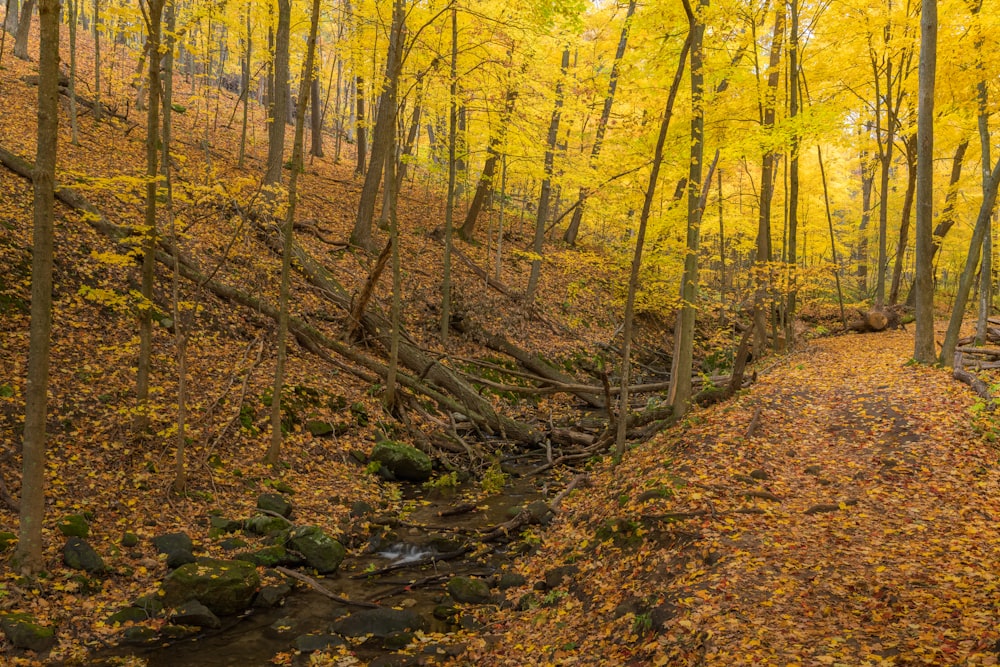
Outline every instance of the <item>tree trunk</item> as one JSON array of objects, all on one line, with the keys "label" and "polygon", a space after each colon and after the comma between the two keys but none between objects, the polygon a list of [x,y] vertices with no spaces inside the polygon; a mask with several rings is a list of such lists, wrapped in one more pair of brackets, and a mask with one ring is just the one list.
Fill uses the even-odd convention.
[{"label": "tree trunk", "polygon": [[[591,151],[589,164],[593,167],[600,155],[615,96],[619,76],[620,64],[626,50],[632,17],[636,7],[636,0],[629,0],[628,6],[613,64],[610,73],[607,93],[605,97],[601,115],[597,126],[595,139]],[[575,246],[588,194],[587,188],[582,186],[578,194],[577,204],[568,227],[563,237],[565,242]]]},{"label": "tree trunk", "polygon": [[[756,259],[759,266],[754,304],[755,335],[754,342],[754,357],[758,359],[762,356],[767,341],[766,308],[764,301],[767,288],[766,280],[762,268],[764,264],[770,262],[772,257],[770,221],[771,217],[771,203],[774,187],[775,153],[772,149],[764,154],[762,162],[757,239],[757,254]],[[770,132],[775,123],[775,102],[780,76],[781,53],[785,27],[785,4],[779,1],[776,6],[775,22],[769,59],[766,98],[764,102],[761,123],[765,132]]]},{"label": "tree trunk", "polygon": [[907,160],[908,177],[901,218],[897,248],[892,277],[890,293],[888,302],[890,306],[897,305],[904,260],[908,241],[908,236],[916,184],[916,146],[913,136],[905,141]]},{"label": "tree trunk", "polygon": [[308,104],[314,71],[315,51],[319,17],[319,0],[312,0],[311,22],[305,61],[302,69],[293,143],[292,167],[288,191],[288,204],[282,232],[282,258],[279,293],[277,345],[277,357],[272,395],[271,416],[271,439],[263,461],[273,466],[279,463],[282,437],[281,402],[287,356],[287,335],[289,328],[289,300],[291,264],[294,242],[294,220],[297,201],[297,189],[299,175],[303,168],[305,111]]},{"label": "tree trunk", "polygon": [[317,157],[324,157],[322,132],[323,126],[323,118],[322,107],[320,104],[320,82],[317,76],[312,79],[311,97],[311,144],[310,155]]},{"label": "tree trunk", "polygon": [[156,249],[158,245],[157,208],[160,139],[159,135],[161,86],[159,49],[161,23],[164,0],[146,0],[149,21],[147,25],[148,41],[151,55],[148,60],[148,82],[149,94],[146,129],[146,177],[145,228],[142,238],[143,257],[141,271],[141,291],[143,302],[138,310],[140,342],[136,385],[137,411],[133,420],[133,429],[139,434],[149,427],[149,407],[148,402],[152,359],[153,297],[156,256]]},{"label": "tree trunk", "polygon": [[405,27],[405,12],[401,3],[397,1],[394,5],[394,10],[389,42],[383,92],[380,97],[373,134],[372,149],[369,165],[365,177],[354,226],[350,236],[350,244],[370,250],[373,246],[371,235],[375,205],[385,162],[388,156],[394,152],[393,140],[397,113],[397,96],[399,79],[402,62],[402,49]]},{"label": "tree trunk", "polygon": [[922,0],[920,20],[921,30],[921,41],[919,69],[917,151],[916,219],[915,314],[915,336],[914,359],[921,363],[933,363],[935,358],[932,260],[933,254],[932,224],[933,218],[933,146],[934,98],[937,40],[937,0]]},{"label": "tree trunk", "polygon": [[534,253],[524,302],[529,306],[533,304],[540,276],[545,229],[548,213],[555,153],[563,104],[565,78],[569,65],[570,50],[567,45],[563,51],[559,78],[556,85],[554,105],[547,136],[547,148],[544,158],[544,177],[542,181],[537,212],[534,239],[532,248]]},{"label": "tree trunk", "polygon": [[[789,186],[788,197],[787,270],[789,274],[789,290],[785,318],[785,336],[786,346],[791,346],[794,342],[794,322],[796,310],[797,289],[796,282],[799,188],[799,138],[796,133],[791,139],[790,156],[788,167]],[[789,0],[790,18],[791,23],[788,48],[789,60],[789,115],[792,120],[799,115],[799,13],[798,0]]]},{"label": "tree trunk", "polygon": [[[977,85],[977,94],[979,109],[977,122],[980,140],[982,160],[982,186],[984,199],[988,191],[989,177],[987,169],[991,159],[991,141],[989,125],[989,97],[987,84],[989,79],[983,60],[983,49],[984,37],[981,32],[976,41],[980,79]],[[983,240],[983,255],[980,267],[980,299],[975,340],[977,346],[986,344],[988,321],[991,309],[993,288],[992,281],[993,258],[992,225],[988,223]],[[978,19],[982,8],[982,0],[977,0],[972,10]],[[982,31],[981,23],[978,28]]]},{"label": "tree trunk", "polygon": [[28,47],[28,41],[30,33],[30,28],[36,0],[25,0],[23,5],[21,15],[17,27],[13,52],[15,57],[25,60],[29,60]]},{"label": "tree trunk", "polygon": [[[637,288],[646,226],[650,215],[660,168],[663,160],[663,151],[675,100],[682,78],[687,59],[698,25],[688,0],[682,0],[689,22],[689,29],[680,53],[677,69],[670,90],[662,118],[639,222],[639,230],[631,267],[624,317],[623,342],[620,394],[614,460],[616,464],[620,462],[624,454],[625,442],[629,420],[628,409],[628,386],[630,378],[632,323],[634,309],[635,293]],[[609,417],[612,408],[608,405]]]},{"label": "tree trunk", "polygon": [[275,35],[274,66],[273,83],[269,100],[270,121],[268,127],[268,153],[264,181],[265,185],[279,185],[282,180],[283,161],[288,102],[287,97],[289,74],[289,59],[291,0],[278,0],[278,20]]},{"label": "tree trunk", "polygon": [[[690,157],[687,184],[688,208],[685,258],[680,290],[681,304],[674,331],[674,354],[672,359],[671,382],[668,398],[675,417],[682,417],[688,410],[692,394],[691,378],[698,292],[700,225],[715,162],[702,185],[704,152],[704,64],[702,47],[705,28],[703,20],[697,17],[691,26],[690,69],[692,112],[690,130]],[[707,10],[708,0],[701,0],[699,10]],[[621,414],[627,412],[627,404],[622,403]],[[620,420],[620,433],[625,420]]]},{"label": "tree trunk", "polygon": [[4,26],[4,30],[11,34],[17,33],[16,32],[19,21],[19,0],[7,0],[6,7],[6,12]]},{"label": "tree trunk", "polygon": [[20,502],[20,525],[15,562],[20,569],[29,573],[44,569],[42,533],[45,504],[45,461],[47,402],[52,316],[52,290],[54,219],[54,184],[58,128],[59,0],[41,0],[39,9],[41,42],[39,67],[37,145],[35,168],[33,172],[34,210],[29,348],[25,390],[25,415],[22,451],[22,486]]},{"label": "tree trunk", "polygon": [[72,145],[79,145],[79,136],[77,114],[76,81],[77,75],[77,56],[76,43],[79,6],[79,0],[68,0],[69,20],[70,66],[69,84],[68,88],[70,104],[71,141]]},{"label": "tree trunk", "polygon": [[245,20],[245,46],[242,63],[243,109],[238,160],[238,167],[243,168],[245,160],[249,114],[248,110],[250,81],[251,74],[252,42],[251,6],[248,2],[246,9]]},{"label": "tree trunk", "polygon": [[451,25],[452,31],[450,73],[449,108],[448,181],[445,212],[443,268],[442,277],[442,294],[441,317],[439,326],[442,342],[446,342],[449,335],[451,311],[451,252],[453,240],[453,223],[455,202],[456,178],[457,90],[457,60],[458,50],[457,9],[452,5],[451,16]]},{"label": "tree trunk", "polygon": [[103,115],[103,111],[101,97],[101,68],[102,64],[101,57],[100,25],[101,25],[100,0],[93,0],[93,31],[94,53],[94,74],[95,80],[93,114],[96,121],[100,121]]}]

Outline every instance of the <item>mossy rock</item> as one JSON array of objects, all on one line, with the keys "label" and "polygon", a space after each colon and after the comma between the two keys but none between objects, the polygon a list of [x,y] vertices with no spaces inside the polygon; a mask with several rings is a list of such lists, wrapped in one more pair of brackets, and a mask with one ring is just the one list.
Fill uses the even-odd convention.
[{"label": "mossy rock", "polygon": [[63,561],[69,568],[85,571],[92,574],[100,574],[106,572],[107,568],[102,558],[89,544],[79,537],[70,537],[63,550]]},{"label": "mossy rock", "polygon": [[106,623],[111,626],[118,625],[123,625],[129,622],[136,623],[144,621],[150,618],[150,614],[145,609],[135,606],[131,606],[122,609],[108,617]]},{"label": "mossy rock", "polygon": [[67,537],[87,538],[89,534],[89,524],[86,518],[81,514],[72,514],[63,518],[57,523],[57,527],[62,534]]},{"label": "mossy rock", "polygon": [[245,531],[259,535],[265,536],[280,533],[289,526],[289,522],[283,518],[266,515],[259,515],[246,520],[243,525]]},{"label": "mossy rock", "polygon": [[139,541],[138,537],[135,533],[129,532],[125,532],[121,540],[121,545],[126,548],[132,548],[138,545]]},{"label": "mossy rock", "polygon": [[197,562],[181,566],[169,574],[164,580],[162,585],[164,605],[177,606],[191,599],[197,600],[217,615],[222,616],[234,615],[248,608],[260,585],[260,579],[254,564],[241,561],[231,561],[203,558]]},{"label": "mossy rock", "polygon": [[321,574],[328,574],[336,571],[346,555],[346,550],[340,543],[329,536],[320,528],[314,526],[307,526],[294,529],[289,536],[288,544],[289,548],[302,554],[308,566],[314,569]]},{"label": "mossy rock", "polygon": [[306,430],[315,437],[331,437],[344,435],[348,432],[350,427],[346,424],[341,422],[330,422],[322,420],[310,420],[306,422]]},{"label": "mossy rock", "polygon": [[291,516],[293,508],[292,504],[285,498],[281,495],[276,493],[263,493],[258,497],[256,506],[259,509],[277,514],[286,519]]},{"label": "mossy rock", "polygon": [[424,453],[414,447],[399,442],[388,440],[383,440],[376,445],[372,452],[371,460],[379,463],[381,467],[389,471],[396,479],[413,482],[424,482],[430,479],[433,466],[431,459]]},{"label": "mossy rock", "polygon": [[211,537],[218,537],[222,535],[236,532],[242,529],[243,525],[242,522],[230,519],[220,516],[212,516],[210,519],[210,526],[209,533]]},{"label": "mossy rock", "polygon": [[491,599],[490,589],[486,582],[480,579],[459,576],[451,579],[446,586],[448,594],[457,602],[464,603],[481,604],[489,602]]},{"label": "mossy rock", "polygon": [[21,613],[5,613],[0,616],[0,627],[12,645],[18,648],[39,652],[47,651],[55,645],[56,641],[55,632],[53,628],[37,623],[32,615]]}]

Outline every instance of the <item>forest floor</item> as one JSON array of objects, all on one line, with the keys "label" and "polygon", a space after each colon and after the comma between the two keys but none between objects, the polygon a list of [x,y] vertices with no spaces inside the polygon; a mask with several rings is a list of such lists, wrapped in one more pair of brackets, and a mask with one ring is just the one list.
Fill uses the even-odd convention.
[{"label": "forest floor", "polygon": [[974,396],[942,369],[910,365],[912,335],[902,332],[820,339],[783,358],[751,388],[727,404],[691,414],[681,425],[628,453],[622,465],[592,470],[592,490],[568,498],[559,523],[546,534],[543,550],[523,568],[531,585],[555,565],[571,565],[571,576],[553,592],[535,593],[537,606],[490,617],[492,635],[474,645],[485,664],[823,665],[996,664],[1000,643],[1000,463],[990,419],[977,413]]}]

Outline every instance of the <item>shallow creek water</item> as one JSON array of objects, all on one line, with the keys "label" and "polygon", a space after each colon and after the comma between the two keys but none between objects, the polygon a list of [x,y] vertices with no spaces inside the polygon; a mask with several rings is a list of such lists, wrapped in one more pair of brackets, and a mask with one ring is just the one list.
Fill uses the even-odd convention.
[{"label": "shallow creek water", "polygon": [[[459,498],[411,498],[416,507],[405,518],[405,522],[428,527],[423,529],[400,526],[394,530],[395,537],[371,548],[351,551],[336,575],[316,579],[333,593],[349,599],[371,601],[387,607],[402,606],[418,613],[429,622],[432,632],[447,632],[455,627],[431,616],[436,605],[449,603],[443,586],[451,575],[485,576],[514,558],[501,544],[489,554],[474,561],[463,558],[404,568],[380,576],[355,579],[350,576],[390,565],[405,565],[448,550],[441,539],[462,543],[462,534],[454,529],[480,530],[509,520],[512,509],[542,497],[530,479],[518,478],[509,483],[502,493],[477,503],[480,510],[451,517],[439,517],[438,513],[462,502]],[[310,633],[327,632],[331,622],[356,610],[333,601],[300,584],[281,606],[253,612],[239,618],[225,620],[221,629],[161,645],[135,647],[121,646],[96,656],[93,664],[112,665],[126,655],[144,659],[149,667],[249,667],[269,665],[276,654],[293,650],[292,643],[296,636]],[[362,664],[381,656],[390,657],[391,651],[369,643],[355,648],[354,653]],[[441,582],[406,590],[405,584],[441,574]],[[278,634],[270,627],[276,624],[292,628],[289,632]]]}]

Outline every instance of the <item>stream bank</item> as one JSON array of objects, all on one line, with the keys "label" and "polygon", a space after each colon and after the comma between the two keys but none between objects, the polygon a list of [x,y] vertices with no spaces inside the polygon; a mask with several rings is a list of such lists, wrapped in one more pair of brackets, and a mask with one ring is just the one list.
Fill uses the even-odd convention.
[{"label": "stream bank", "polygon": [[[467,610],[467,605],[505,605],[504,589],[524,583],[513,571],[518,556],[534,546],[518,539],[526,507],[544,508],[549,479],[524,475],[510,479],[500,493],[470,502],[474,490],[460,487],[444,491],[400,483],[403,511],[397,516],[378,515],[369,508],[358,508],[351,535],[344,536],[350,550],[337,572],[323,577],[307,570],[297,572],[281,567],[261,570],[267,583],[287,582],[293,590],[273,606],[258,605],[241,615],[222,619],[222,625],[173,640],[137,634],[138,644],[124,643],[91,656],[90,664],[111,665],[138,659],[150,667],[185,665],[196,667],[247,667],[277,664],[306,664],[315,649],[374,665],[430,664],[460,654],[464,649],[457,631],[476,632],[481,626]],[[504,524],[518,528],[507,538],[488,537]],[[537,517],[546,523],[551,514]]]}]

